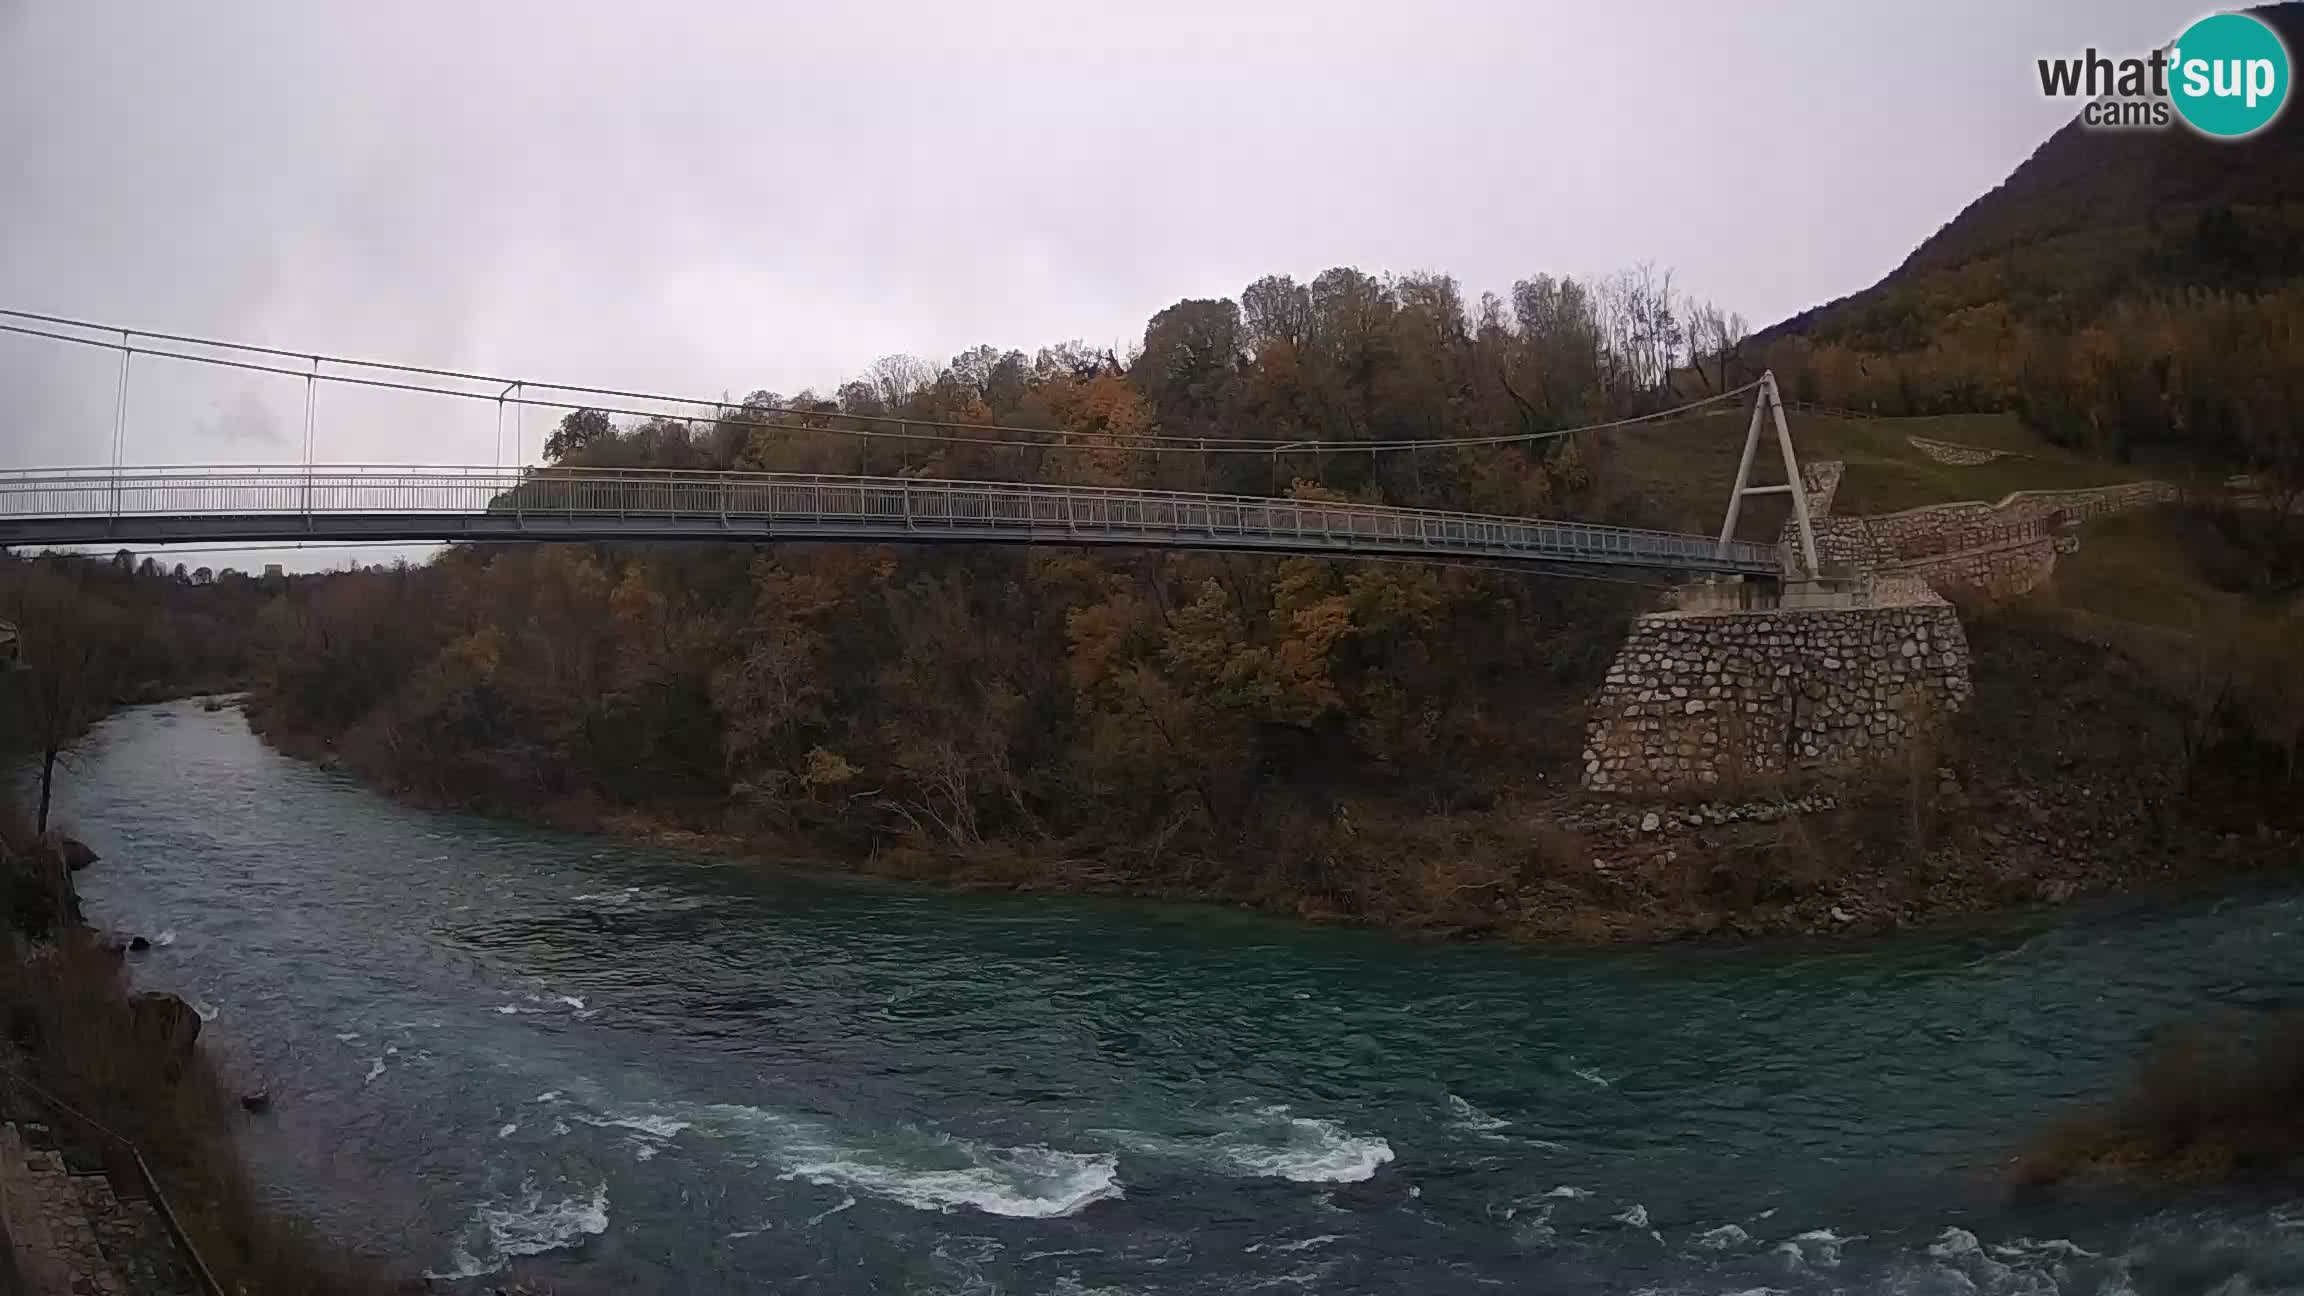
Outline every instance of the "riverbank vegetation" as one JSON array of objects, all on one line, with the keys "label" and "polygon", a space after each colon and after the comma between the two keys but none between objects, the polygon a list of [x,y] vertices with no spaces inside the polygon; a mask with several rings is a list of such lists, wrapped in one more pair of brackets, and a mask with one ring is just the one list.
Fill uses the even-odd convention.
[{"label": "riverbank vegetation", "polygon": [[341,1252],[265,1204],[240,1159],[232,1135],[244,1115],[239,1097],[195,1043],[199,1019],[180,999],[131,992],[117,948],[101,933],[80,925],[66,865],[53,839],[41,839],[0,799],[0,874],[12,898],[0,934],[0,1018],[7,1032],[0,1050],[0,1106],[9,1120],[43,1122],[90,1164],[110,1168],[117,1192],[138,1196],[143,1190],[110,1146],[72,1115],[58,1112],[13,1079],[20,1076],[131,1143],[149,1165],[197,1250],[227,1290],[257,1296],[355,1296],[397,1289],[374,1273],[373,1261]]},{"label": "riverbank vegetation", "polygon": [[[265,1206],[232,1144],[241,1098],[197,1047],[198,1016],[175,996],[134,992],[114,940],[84,924],[71,873],[91,858],[51,823],[51,788],[86,728],[117,704],[227,687],[246,677],[253,610],[272,595],[250,580],[202,581],[123,556],[108,561],[53,555],[35,560],[0,559],[0,616],[19,631],[15,654],[0,669],[0,761],[30,763],[37,815],[20,812],[12,787],[0,786],[0,1020],[6,1031],[0,1065],[129,1141],[148,1162],[202,1256],[229,1290],[269,1296],[386,1291],[365,1260],[338,1252]],[[142,1192],[101,1139],[0,1074],[0,1104],[11,1121],[37,1120],[83,1146],[83,1156],[114,1169],[114,1183],[129,1196]]]},{"label": "riverbank vegetation", "polygon": [[[1615,583],[1545,581],[1501,571],[1227,555],[783,545],[754,555],[723,548],[463,548],[427,567],[302,581],[263,616],[263,665],[252,715],[284,746],[316,746],[413,797],[581,821],[638,813],[761,845],[790,844],[885,871],[1260,898],[1376,919],[1415,912],[1420,881],[1370,889],[1324,845],[1372,826],[1351,807],[1382,805],[1382,817],[1420,818],[1490,805],[1578,747],[1574,707],[1646,590]],[[1474,305],[1444,276],[1378,277],[1341,267],[1304,284],[1273,276],[1247,286],[1239,301],[1189,301],[1159,312],[1129,362],[1069,345],[1027,355],[980,346],[939,365],[891,357],[832,396],[756,394],[751,410],[797,410],[772,417],[618,426],[592,412],[570,415],[554,441],[561,463],[653,467],[900,473],[1363,498],[1528,513],[1555,512],[1605,479],[1576,438],[1407,453],[1282,453],[1287,442],[1539,434],[1596,416],[1652,410],[1674,400],[1674,375],[1699,359],[1714,385],[1734,382],[1734,332],[1660,273],[1640,271],[1592,283],[1537,277]],[[1054,437],[987,433],[970,444],[884,441],[892,418],[1059,428]],[[1255,434],[1272,454],[1141,451],[1114,438],[1154,430],[1173,436]],[[1688,340],[1728,336],[1726,360]]]},{"label": "riverbank vegetation", "polygon": [[219,581],[209,569],[164,568],[149,556],[139,561],[125,549],[108,561],[69,555],[46,555],[33,559],[0,557],[0,617],[14,632],[5,657],[0,657],[0,758],[28,752],[36,763],[34,832],[47,831],[55,779],[72,743],[109,708],[122,703],[237,688],[249,677],[253,658],[249,629],[270,591],[232,572]]},{"label": "riverbank vegetation", "polygon": [[[2059,864],[2004,885],[1997,849],[1961,843],[1962,811],[1917,849],[1872,823],[1919,823],[1912,797],[2000,784],[1958,772],[2039,754],[2060,723],[2017,685],[2006,701],[2031,722],[2007,750],[1948,751],[1894,788],[1853,789],[1834,822],[1663,845],[1574,793],[1586,701],[1651,587],[1467,567],[1215,554],[787,544],[750,552],[725,546],[460,546],[427,566],[301,579],[264,610],[252,719],[284,749],[337,762],[415,800],[679,838],[908,878],[1204,897],[1349,921],[1556,938],[1655,938],[1699,931],[1801,930],[1842,921],[1898,921],[2160,866]],[[1742,410],[1614,435],[1406,452],[1283,452],[1285,443],[1514,435],[1645,410],[1742,381],[1738,343],[1651,270],[1591,284],[1537,277],[1474,304],[1445,276],[1381,278],[1338,268],[1305,285],[1267,277],[1232,301],[1185,301],[1152,317],[1137,355],[974,348],[941,366],[892,357],[829,397],[764,394],[712,421],[621,424],[594,410],[568,415],[551,444],[562,464],[1033,479],[1343,497],[1690,526],[1682,512],[1715,509],[1732,464],[1698,475],[1668,452],[1675,436],[1733,456]],[[2180,709],[2162,693],[2107,697],[2153,748],[2113,735],[2126,761],[2182,772]],[[1233,456],[1135,448],[1116,435],[1268,435],[1272,452]],[[1057,429],[934,443],[883,438],[901,419]],[[1883,484],[1905,481],[1908,442],[1836,424]],[[2156,788],[2135,803],[2176,824],[2188,811]],[[2052,485],[2082,462],[2063,452],[2038,460]]]},{"label": "riverbank vegetation", "polygon": [[2177,1029],[2155,1043],[2139,1064],[2124,1094],[2104,1105],[2062,1121],[2025,1149],[2012,1175],[2019,1185],[2041,1188],[2076,1178],[2197,1181],[2221,1180],[2293,1169],[2304,1159],[2304,1015],[2294,1011],[2257,1017],[2230,1015],[2216,1022]]}]

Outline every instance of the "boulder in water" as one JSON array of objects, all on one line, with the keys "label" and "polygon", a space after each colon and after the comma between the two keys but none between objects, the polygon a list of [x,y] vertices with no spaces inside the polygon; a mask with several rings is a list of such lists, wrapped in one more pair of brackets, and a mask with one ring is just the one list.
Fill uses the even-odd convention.
[{"label": "boulder in water", "polygon": [[269,1109],[271,1101],[268,1091],[258,1090],[242,1095],[239,1100],[240,1105],[247,1111],[253,1114],[261,1114]]},{"label": "boulder in water", "polygon": [[146,937],[139,935],[130,939],[127,945],[128,950],[135,952],[145,952],[151,948],[151,943]]},{"label": "boulder in water", "polygon": [[84,869],[101,858],[90,847],[74,838],[59,836],[57,840],[57,850],[69,869],[76,871]]},{"label": "boulder in water", "polygon": [[202,1023],[197,1011],[184,1000],[173,994],[147,991],[131,995],[128,1003],[137,1036],[161,1055],[164,1073],[172,1079],[189,1060],[197,1042]]}]

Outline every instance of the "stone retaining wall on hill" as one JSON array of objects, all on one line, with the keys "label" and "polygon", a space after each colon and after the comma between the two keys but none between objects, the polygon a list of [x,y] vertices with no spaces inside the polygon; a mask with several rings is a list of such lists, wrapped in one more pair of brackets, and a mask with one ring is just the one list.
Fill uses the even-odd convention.
[{"label": "stone retaining wall on hill", "polygon": [[2076,551],[2077,538],[2039,530],[2013,540],[1881,566],[1875,572],[1881,580],[1893,576],[1917,579],[1936,591],[1973,590],[2001,599],[2024,594],[2039,586],[2053,573],[2058,555]]},{"label": "stone retaining wall on hill", "polygon": [[1973,501],[1926,506],[1885,514],[1817,518],[1814,522],[1820,558],[1862,567],[1900,564],[1906,561],[1954,554],[2012,541],[2011,529],[2046,520],[2056,514],[2094,516],[2178,500],[2180,492],[2170,482],[2148,481],[2093,488],[2015,492],[1997,503]]},{"label": "stone retaining wall on hill", "polygon": [[1827,611],[1650,614],[1636,620],[1595,701],[1584,754],[1583,784],[1593,791],[1634,795],[1670,795],[1812,772],[1843,773],[1892,764],[1917,736],[1938,728],[1970,695],[1968,646],[1956,612],[1938,598],[1913,606]]},{"label": "stone retaining wall on hill", "polygon": [[2013,452],[1937,440],[1916,436],[1907,436],[1907,442],[1925,456],[1935,461],[1956,466],[1977,466],[2007,455]]}]

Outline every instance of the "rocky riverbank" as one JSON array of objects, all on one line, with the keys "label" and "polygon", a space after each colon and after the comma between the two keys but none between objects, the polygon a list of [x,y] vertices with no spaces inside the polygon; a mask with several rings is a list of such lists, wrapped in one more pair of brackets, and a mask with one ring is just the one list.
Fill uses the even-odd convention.
[{"label": "rocky riverbank", "polygon": [[[202,1017],[178,995],[132,988],[126,964],[127,942],[83,925],[71,872],[96,862],[94,853],[67,838],[30,839],[0,823],[0,875],[9,899],[0,935],[0,1120],[0,1177],[10,1178],[23,1216],[8,1220],[19,1273],[68,1276],[74,1291],[194,1292],[193,1266],[205,1262],[232,1291],[378,1293],[392,1288],[369,1275],[366,1261],[343,1254],[263,1205],[233,1146],[233,1127],[246,1116],[242,1094],[230,1087],[199,1048]],[[123,1138],[150,1167],[198,1252],[197,1261],[160,1226],[160,1206],[140,1179],[119,1169],[124,1154]]]},{"label": "rocky riverbank", "polygon": [[[2224,798],[2188,743],[2186,713],[2116,654],[2021,626],[1990,622],[1975,627],[1975,696],[1940,749],[1862,781],[1767,787],[1716,800],[1641,803],[1574,792],[1572,770],[1540,771],[1475,805],[1428,809],[1367,786],[1340,791],[1322,812],[1286,808],[1239,836],[1223,854],[1083,847],[1060,839],[1006,837],[954,851],[913,838],[854,841],[743,829],[721,807],[554,802],[465,806],[554,826],[827,872],[855,872],[941,884],[1204,900],[1305,917],[1462,936],[1585,943],[1882,931],[1953,915],[2075,898],[2296,863],[2303,839],[2256,808]],[[250,720],[281,751],[331,767],[344,766],[403,796],[386,771],[352,768],[327,740],[269,724],[259,693]]]}]

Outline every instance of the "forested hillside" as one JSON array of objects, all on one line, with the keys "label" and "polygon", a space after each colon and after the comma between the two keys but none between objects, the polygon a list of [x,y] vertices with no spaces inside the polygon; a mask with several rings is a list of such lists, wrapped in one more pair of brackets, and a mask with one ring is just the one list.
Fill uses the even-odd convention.
[{"label": "forested hillside", "polygon": [[[1690,930],[1758,904],[1793,926],[1824,886],[1813,848],[1789,839],[1756,844],[1724,899],[1700,856],[1664,858],[1633,900],[1592,901],[1594,850],[1566,823],[1588,699],[1650,586],[1466,566],[1193,553],[787,545],[456,547],[428,566],[300,579],[263,611],[256,720],[284,747],[351,767],[415,799],[633,830],[699,832],[748,848],[900,874],[1218,896],[1312,913],[1545,934]],[[1546,436],[1596,420],[1653,413],[1753,376],[1735,317],[1679,296],[1654,269],[1586,281],[1536,277],[1473,302],[1446,276],[1379,277],[1338,268],[1306,284],[1266,277],[1232,300],[1185,300],[1154,315],[1133,354],[975,347],[942,364],[890,356],[830,395],[763,393],[701,421],[569,412],[547,446],[559,465],[876,474],[1279,493],[1702,528],[1716,519],[1748,409],[1743,400],[1620,434]],[[1819,435],[1865,455],[1852,494],[1908,492],[1928,480],[1888,470],[1915,453],[1893,430]],[[1983,895],[1955,888],[1895,903],[1919,912]],[[1886,887],[1921,887],[1899,853],[1879,873]],[[2023,454],[2023,471],[2073,473],[2088,465]]]},{"label": "forested hillside", "polygon": [[[1342,912],[1431,914],[1434,882],[1384,844],[1388,835],[1550,789],[1576,767],[1582,702],[1646,588],[1432,564],[958,547],[459,547],[427,567],[303,580],[265,613],[260,718],[283,743],[319,748],[419,798],[598,822],[625,813],[926,871],[1042,870],[1058,859],[1116,884],[1275,895]],[[1442,449],[1274,452],[1291,441],[1373,442],[1536,433],[1682,400],[1674,383],[1736,384],[1731,317],[1673,293],[1668,276],[1645,270],[1588,283],[1539,277],[1473,303],[1445,276],[1383,278],[1339,268],[1307,284],[1267,277],[1232,300],[1186,300],[1152,317],[1137,355],[974,348],[942,364],[891,356],[831,395],[756,393],[744,409],[699,423],[568,414],[549,445],[561,463],[1013,479],[1361,497],[1508,513],[1644,513],[1652,507],[1608,468],[1608,445],[1572,437]],[[1256,437],[1269,448],[1242,454],[1198,451],[1197,437]],[[1147,431],[1187,439],[1144,450],[1123,439]]]},{"label": "forested hillside", "polygon": [[114,705],[238,687],[250,677],[253,625],[273,590],[236,572],[165,566],[122,549],[108,561],[58,554],[27,561],[0,554],[0,618],[14,638],[0,647],[0,760],[27,757],[37,777],[32,817],[36,830],[49,828],[50,795],[60,760],[85,729]]},{"label": "forested hillside", "polygon": [[[2050,138],[2003,183],[1968,206],[1878,284],[1780,323],[1755,339],[1796,394],[1899,415],[2012,408],[2057,440],[2125,457],[2141,453],[2276,462],[2295,452],[2282,433],[2304,419],[2304,126],[2292,114],[2253,138],[2235,142],[2208,140],[2179,125],[2159,131],[2091,131],[2072,121]],[[2304,3],[2255,9],[2283,32],[2291,49],[2304,48]]]}]

